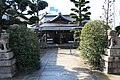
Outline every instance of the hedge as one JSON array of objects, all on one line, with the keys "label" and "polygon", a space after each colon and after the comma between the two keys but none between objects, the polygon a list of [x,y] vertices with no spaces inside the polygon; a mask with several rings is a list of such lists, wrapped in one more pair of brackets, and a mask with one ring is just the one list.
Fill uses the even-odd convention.
[{"label": "hedge", "polygon": [[17,70],[21,71],[28,70],[29,70],[36,67],[37,66],[39,66],[40,56],[40,48],[37,35],[31,30],[27,28],[19,26],[15,26],[17,27],[11,28],[7,31],[10,33],[10,46],[15,55],[16,61]]},{"label": "hedge", "polygon": [[80,41],[80,45],[79,48],[83,57],[85,58],[83,59],[86,59],[93,69],[97,69],[101,66],[100,65],[101,54],[104,54],[104,49],[107,45],[107,38],[106,31],[108,27],[103,21],[97,20],[93,20],[95,21],[90,21],[87,23],[85,25],[81,31]]}]

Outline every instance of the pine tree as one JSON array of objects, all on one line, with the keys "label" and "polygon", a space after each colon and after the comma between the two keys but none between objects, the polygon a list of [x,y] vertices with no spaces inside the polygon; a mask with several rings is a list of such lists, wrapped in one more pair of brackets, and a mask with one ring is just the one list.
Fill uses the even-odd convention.
[{"label": "pine tree", "polygon": [[[16,17],[19,17],[17,16],[21,17],[21,16],[27,19],[27,20],[27,23],[29,23],[33,24],[37,22],[39,20],[40,20],[38,16],[39,16],[39,11],[43,10],[44,9],[48,6],[48,3],[46,1],[38,0],[0,0],[0,36],[1,38],[1,33],[3,28],[4,28],[3,26],[7,24],[9,25],[10,24],[18,24],[19,21],[18,18],[16,22]],[[4,19],[3,20],[3,15],[4,15],[6,14],[12,18],[12,20],[7,20],[8,21],[6,22],[5,22],[6,20]],[[25,16],[28,15],[32,15],[32,17],[30,18],[28,18],[28,20]],[[28,10],[28,6],[29,8],[31,10]],[[37,2],[34,2],[35,1]],[[25,13],[26,12],[28,13]]]},{"label": "pine tree", "polygon": [[[71,19],[72,18],[73,18],[77,19],[73,21],[73,23],[77,23],[79,26],[83,27],[88,20],[90,20],[90,15],[92,14],[88,11],[90,8],[91,7],[86,5],[89,3],[90,3],[90,1],[82,0],[77,0],[79,1],[73,0],[69,0],[75,4],[75,8],[73,8],[70,10],[74,12],[70,14]],[[76,42],[79,44],[81,31],[80,29],[76,29],[74,32],[74,37]]]}]

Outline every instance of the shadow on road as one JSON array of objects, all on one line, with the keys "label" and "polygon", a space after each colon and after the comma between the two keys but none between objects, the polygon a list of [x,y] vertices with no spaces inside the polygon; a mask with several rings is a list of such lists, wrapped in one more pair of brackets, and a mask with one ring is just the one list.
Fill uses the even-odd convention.
[{"label": "shadow on road", "polygon": [[87,67],[83,67],[85,66],[83,61],[84,61],[80,56],[77,52],[76,54],[75,48],[73,51],[72,49],[72,54],[70,54],[70,49],[65,49],[61,48],[63,49],[57,48],[50,48],[46,49],[44,54],[42,55],[41,62],[40,61],[41,68],[35,71],[32,71],[31,73],[24,75],[25,74],[20,75],[16,75],[16,76],[10,79],[0,79],[1,80],[112,80],[107,76],[101,72],[96,71],[92,71],[88,68]]}]

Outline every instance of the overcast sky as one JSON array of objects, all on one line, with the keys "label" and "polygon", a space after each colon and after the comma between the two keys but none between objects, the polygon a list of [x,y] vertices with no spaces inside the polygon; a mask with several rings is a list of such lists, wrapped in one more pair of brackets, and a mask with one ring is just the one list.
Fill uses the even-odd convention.
[{"label": "overcast sky", "polygon": [[[71,1],[70,3],[70,0],[44,0],[48,2],[49,6],[47,9],[46,7],[47,12],[49,12],[50,8],[51,7],[55,7],[54,8],[59,10],[57,11],[62,13],[63,14],[70,14],[71,10],[70,9],[75,6],[74,5]],[[91,2],[89,4],[91,8],[90,11],[92,14],[91,13],[91,18],[92,20],[96,19],[100,19],[99,18],[102,14],[102,7],[104,0],[88,0]],[[57,12],[53,11],[51,11],[51,14],[56,14]]]}]

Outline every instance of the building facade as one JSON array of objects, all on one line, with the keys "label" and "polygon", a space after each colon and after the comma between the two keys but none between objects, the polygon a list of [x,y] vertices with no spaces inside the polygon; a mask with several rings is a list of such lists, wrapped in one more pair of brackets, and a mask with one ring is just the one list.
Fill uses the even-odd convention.
[{"label": "building facade", "polygon": [[74,35],[74,33],[70,31],[78,28],[83,28],[77,25],[79,24],[71,24],[71,23],[73,19],[69,17],[71,16],[67,15],[63,15],[60,13],[57,15],[47,15],[44,19],[44,23],[40,26],[40,30],[42,33],[42,34],[41,38],[44,34],[45,36],[45,40],[47,43],[48,44],[61,44],[68,43],[72,41],[74,41],[73,33]]}]

